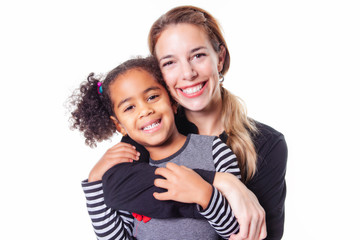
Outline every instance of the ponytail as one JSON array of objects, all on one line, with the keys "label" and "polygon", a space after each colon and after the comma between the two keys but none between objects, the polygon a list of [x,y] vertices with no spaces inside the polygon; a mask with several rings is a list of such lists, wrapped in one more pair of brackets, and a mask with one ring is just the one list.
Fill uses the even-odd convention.
[{"label": "ponytail", "polygon": [[115,125],[110,118],[112,111],[111,104],[109,107],[108,89],[103,86],[103,93],[99,94],[99,88],[98,84],[100,80],[94,77],[94,73],[90,73],[86,81],[81,84],[79,89],[75,90],[70,99],[70,104],[74,106],[75,110],[71,112],[71,116],[70,120],[71,124],[71,129],[77,129],[84,134],[86,146],[87,145],[91,147],[96,147],[96,143],[110,138],[116,131]]},{"label": "ponytail", "polygon": [[228,135],[227,144],[230,147],[237,157],[240,170],[244,175],[243,181],[245,182],[251,179],[254,175],[256,171],[257,156],[254,144],[252,140],[251,135],[257,133],[257,129],[253,120],[247,117],[247,114],[245,106],[241,99],[237,97],[230,92],[221,85],[221,93],[223,105],[222,111],[223,121],[225,131]]},{"label": "ponytail", "polygon": [[110,85],[121,75],[132,69],[138,69],[146,71],[150,74],[161,84],[167,89],[159,68],[158,63],[155,57],[150,56],[148,57],[137,57],[124,62],[109,72],[103,81],[95,77],[94,78],[94,73],[89,74],[87,80],[81,84],[79,89],[75,90],[73,94],[69,97],[70,107],[76,108],[71,113],[70,121],[71,123],[71,129],[77,129],[84,134],[86,146],[96,147],[96,142],[100,142],[109,139],[116,131],[116,127],[110,116],[116,117],[114,111],[114,106],[110,96]]}]

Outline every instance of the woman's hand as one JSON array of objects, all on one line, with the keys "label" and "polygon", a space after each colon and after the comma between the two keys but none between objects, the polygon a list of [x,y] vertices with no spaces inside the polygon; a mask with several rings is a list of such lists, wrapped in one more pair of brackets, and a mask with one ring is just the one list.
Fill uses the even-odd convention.
[{"label": "woman's hand", "polygon": [[156,192],[153,194],[156,199],[161,200],[171,200],[186,203],[196,203],[200,205],[203,209],[207,208],[211,198],[212,192],[212,186],[204,180],[194,171],[184,166],[180,166],[174,163],[168,163],[165,168],[160,168],[156,169],[155,174],[163,176],[166,179],[156,179],[153,184],[158,187],[163,188],[168,190],[167,192],[159,193]]},{"label": "woman's hand", "polygon": [[240,226],[240,230],[239,233],[230,237],[230,240],[253,240],[264,239],[267,235],[265,219],[265,211],[259,203],[256,197],[238,178],[233,175],[229,173],[224,173],[216,172],[214,182],[213,184],[227,199],[231,207],[234,214],[237,219]]},{"label": "woman's hand", "polygon": [[101,180],[104,173],[112,167],[117,164],[127,162],[133,162],[133,160],[138,160],[139,158],[140,153],[136,151],[135,147],[130,144],[122,142],[121,142],[108,149],[106,152],[102,157],[96,164],[91,171],[88,178],[88,182],[91,182]]}]

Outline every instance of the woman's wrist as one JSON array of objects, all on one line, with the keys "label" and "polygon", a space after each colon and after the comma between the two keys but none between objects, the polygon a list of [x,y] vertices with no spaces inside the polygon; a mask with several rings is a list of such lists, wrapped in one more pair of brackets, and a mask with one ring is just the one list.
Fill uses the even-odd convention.
[{"label": "woman's wrist", "polygon": [[216,188],[226,197],[234,188],[240,182],[238,178],[232,174],[231,173],[217,172],[216,171],[213,184],[215,188]]}]

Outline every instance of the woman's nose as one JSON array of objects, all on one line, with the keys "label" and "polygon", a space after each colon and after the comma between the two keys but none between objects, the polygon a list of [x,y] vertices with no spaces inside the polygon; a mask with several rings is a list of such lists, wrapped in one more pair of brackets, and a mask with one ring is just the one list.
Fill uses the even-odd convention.
[{"label": "woman's nose", "polygon": [[197,73],[193,67],[189,62],[186,62],[182,64],[182,71],[183,79],[188,81],[192,81],[193,80],[197,77]]}]

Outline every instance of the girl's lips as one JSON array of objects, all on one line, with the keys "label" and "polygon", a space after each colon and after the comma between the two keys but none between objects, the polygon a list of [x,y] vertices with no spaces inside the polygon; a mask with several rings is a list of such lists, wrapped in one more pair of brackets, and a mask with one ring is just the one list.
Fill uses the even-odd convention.
[{"label": "girl's lips", "polygon": [[145,127],[141,127],[141,130],[146,132],[149,133],[157,131],[160,128],[161,124],[161,119],[158,119],[147,123],[145,123],[147,124],[143,126]]},{"label": "girl's lips", "polygon": [[194,85],[190,87],[183,88],[179,88],[181,94],[188,98],[191,98],[199,96],[202,94],[208,82],[206,81],[207,82],[202,82],[198,84]]}]

